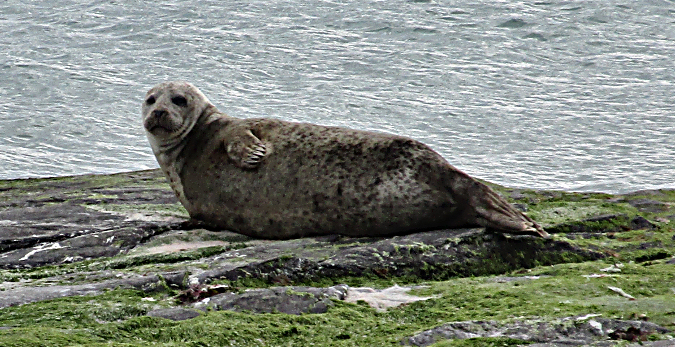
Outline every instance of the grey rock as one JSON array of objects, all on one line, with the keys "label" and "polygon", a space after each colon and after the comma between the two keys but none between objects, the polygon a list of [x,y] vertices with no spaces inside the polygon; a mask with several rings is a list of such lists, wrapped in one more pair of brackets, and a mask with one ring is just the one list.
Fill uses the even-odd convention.
[{"label": "grey rock", "polygon": [[253,289],[240,293],[225,293],[214,296],[197,303],[193,306],[204,310],[208,309],[221,310],[246,311],[254,313],[271,313],[275,312],[298,315],[304,313],[325,313],[333,304],[332,299],[342,300],[346,297],[347,286],[340,285],[326,288],[302,287],[276,287],[261,289]]},{"label": "grey rock", "polygon": [[128,278],[103,281],[99,283],[95,283],[71,285],[27,286],[21,286],[0,292],[0,308],[53,299],[64,297],[100,294],[107,289],[125,288],[126,289],[136,289],[148,292],[152,292],[162,288],[163,284],[160,276],[154,275],[146,276],[135,276]]},{"label": "grey rock", "polygon": [[[386,278],[407,276],[427,280],[441,280],[458,276],[501,273],[515,269],[532,267],[536,264],[553,264],[573,260],[579,261],[604,258],[604,254],[577,248],[566,242],[560,241],[536,239],[532,237],[512,237],[501,234],[485,233],[484,229],[456,229],[425,232],[387,238],[356,238],[340,237],[333,239],[324,237],[282,241],[241,249],[221,255],[217,261],[212,262],[211,269],[195,276],[199,283],[208,283],[214,280],[223,279],[234,281],[244,278],[259,278],[271,283],[288,285],[294,283],[349,276],[374,276]],[[245,259],[247,263],[232,262]]]},{"label": "grey rock", "polygon": [[199,316],[203,313],[199,310],[177,307],[179,308],[173,308],[159,309],[148,312],[146,316],[155,317],[169,319],[175,321],[181,321],[191,319]]},{"label": "grey rock", "polygon": [[[130,206],[141,204],[158,206],[157,210],[163,210],[168,205],[178,206],[173,193],[156,183],[164,179],[155,170],[104,176],[84,176],[38,180],[34,179],[6,181],[13,188],[3,188],[3,197],[0,202],[0,268],[13,269],[59,264],[115,255],[130,249],[152,236],[177,227],[183,219],[153,211],[149,216],[143,216]],[[128,213],[106,211],[105,207],[130,208]]]},{"label": "grey rock", "polygon": [[663,189],[661,190],[639,190],[637,191],[624,194],[624,196],[629,196],[627,197],[636,196],[661,196],[665,195],[663,191],[673,191],[673,189]]},{"label": "grey rock", "polygon": [[531,342],[535,342],[539,346],[578,346],[596,343],[613,347],[616,343],[607,339],[618,340],[639,341],[641,337],[653,333],[665,333],[669,330],[652,323],[641,321],[627,321],[599,318],[582,321],[572,318],[551,322],[537,322],[533,320],[506,324],[494,321],[469,321],[448,323],[415,335],[401,342],[406,345],[419,346],[428,346],[438,341],[449,339],[464,339],[480,337],[504,337]]},{"label": "grey rock", "polygon": [[639,211],[644,212],[658,213],[666,211],[669,209],[669,205],[667,203],[650,199],[637,199],[628,201],[629,204],[637,208]]},{"label": "grey rock", "polygon": [[625,214],[606,214],[604,215],[596,216],[579,221],[569,223],[565,223],[546,228],[546,231],[550,233],[568,233],[571,237],[580,236],[585,238],[598,237],[602,234],[621,231],[632,230],[641,230],[645,229],[650,230],[655,229],[656,225],[643,217],[639,216],[631,217]]}]

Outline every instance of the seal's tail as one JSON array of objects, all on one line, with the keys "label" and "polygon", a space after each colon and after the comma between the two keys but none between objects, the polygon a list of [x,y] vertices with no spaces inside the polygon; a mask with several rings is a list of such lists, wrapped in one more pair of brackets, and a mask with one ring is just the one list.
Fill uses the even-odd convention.
[{"label": "seal's tail", "polygon": [[472,206],[475,206],[477,217],[477,221],[480,225],[509,233],[520,234],[526,234],[550,238],[550,235],[539,225],[529,217],[517,209],[489,187],[481,182],[475,181],[471,191]]}]

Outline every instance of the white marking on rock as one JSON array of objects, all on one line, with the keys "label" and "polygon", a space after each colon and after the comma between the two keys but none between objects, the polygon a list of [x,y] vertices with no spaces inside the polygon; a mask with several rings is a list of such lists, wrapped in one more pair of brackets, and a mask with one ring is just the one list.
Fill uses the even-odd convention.
[{"label": "white marking on rock", "polygon": [[600,269],[600,271],[605,272],[621,272],[621,268],[623,268],[623,264],[614,264],[606,268]]},{"label": "white marking on rock", "polygon": [[595,328],[595,333],[600,336],[603,336],[603,328],[602,324],[594,320],[590,320],[588,323],[594,330]]},{"label": "white marking on rock", "polygon": [[434,296],[427,297],[413,296],[406,293],[414,288],[422,288],[420,287],[402,287],[395,285],[385,289],[375,289],[367,287],[349,287],[345,299],[346,302],[355,303],[360,300],[367,302],[372,307],[381,312],[385,311],[389,308],[397,307],[401,305],[418,301],[422,301],[434,298]]},{"label": "white marking on rock", "polygon": [[632,301],[637,299],[631,295],[627,293],[620,288],[611,286],[607,286],[607,288],[617,293],[622,296],[627,298]]},{"label": "white marking on rock", "polygon": [[602,315],[600,314],[589,314],[579,317],[576,318],[576,321],[581,321],[588,320],[586,319],[597,317]]},{"label": "white marking on rock", "polygon": [[134,221],[157,222],[181,222],[185,220],[185,216],[177,212],[175,213],[165,211],[161,211],[145,213],[133,211],[121,211],[107,210],[104,206],[90,205],[84,205],[84,207],[98,212],[107,213],[112,215],[125,217],[125,221]]},{"label": "white marking on rock", "polygon": [[50,250],[59,249],[63,248],[57,241],[56,243],[48,244],[43,244],[36,247],[31,251],[25,254],[19,261],[23,261],[28,259],[35,254],[39,252]]}]

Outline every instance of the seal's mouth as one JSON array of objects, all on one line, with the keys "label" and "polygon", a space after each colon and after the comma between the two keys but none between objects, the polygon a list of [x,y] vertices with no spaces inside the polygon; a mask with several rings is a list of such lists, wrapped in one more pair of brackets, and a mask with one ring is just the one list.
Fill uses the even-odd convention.
[{"label": "seal's mouth", "polygon": [[157,119],[153,117],[146,120],[144,126],[147,131],[152,134],[158,136],[169,134],[175,130],[171,127],[167,126]]},{"label": "seal's mouth", "polygon": [[173,133],[177,129],[179,125],[174,123],[172,118],[166,115],[160,116],[153,115],[145,119],[146,120],[143,125],[148,132],[156,136],[160,136],[169,134]]}]

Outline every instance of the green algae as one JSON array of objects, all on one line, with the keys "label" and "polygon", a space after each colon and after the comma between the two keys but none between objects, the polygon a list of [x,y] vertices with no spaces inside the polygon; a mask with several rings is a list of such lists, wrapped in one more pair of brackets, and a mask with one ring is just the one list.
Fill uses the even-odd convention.
[{"label": "green algae", "polygon": [[610,214],[624,214],[635,215],[638,210],[628,204],[604,203],[599,203],[595,201],[557,201],[553,202],[542,202],[536,205],[532,206],[527,214],[545,227],[581,220],[596,216]]},{"label": "green algae", "polygon": [[235,248],[227,246],[212,246],[210,247],[205,247],[195,250],[180,252],[176,252],[165,254],[158,254],[142,255],[130,257],[124,257],[114,258],[108,261],[104,261],[100,263],[100,269],[124,269],[151,264],[155,266],[158,264],[167,264],[193,260],[201,259],[226,252]]},{"label": "green algae", "polygon": [[[149,187],[163,187],[170,188],[164,177],[158,174],[158,169],[151,170],[147,170],[106,175],[94,175],[90,174],[73,176],[54,177],[44,178],[35,178],[4,180],[0,180],[0,190],[7,190],[11,189],[20,191],[24,189],[32,189],[56,186],[63,188],[72,188],[81,190],[86,188],[107,187],[113,186],[118,188],[122,187],[137,186],[146,188]],[[138,179],[138,183],[133,181]]]}]

